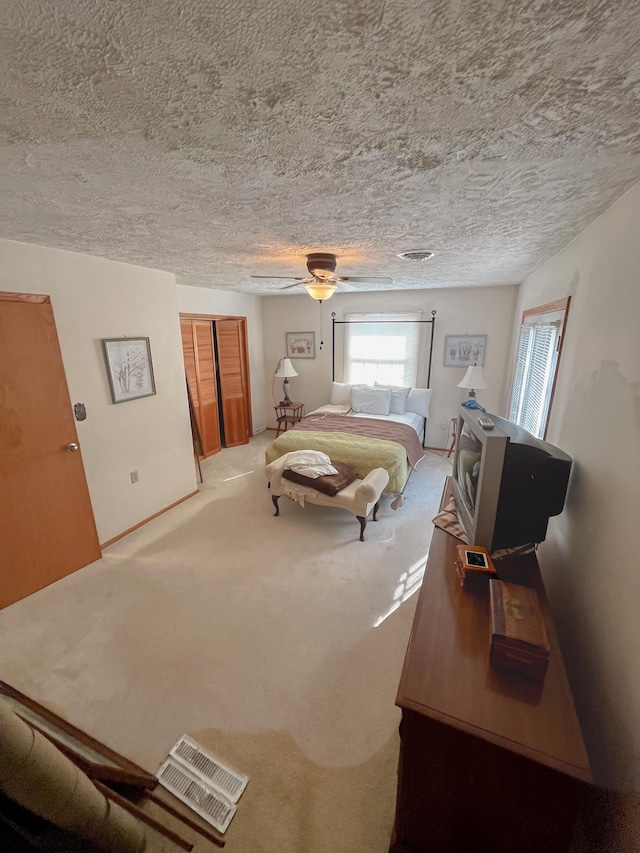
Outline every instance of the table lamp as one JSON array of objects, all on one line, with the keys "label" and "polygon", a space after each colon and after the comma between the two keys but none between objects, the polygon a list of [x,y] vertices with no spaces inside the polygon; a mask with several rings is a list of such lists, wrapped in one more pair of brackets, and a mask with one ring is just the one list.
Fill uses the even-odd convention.
[{"label": "table lamp", "polygon": [[274,376],[280,378],[284,378],[283,389],[284,399],[283,397],[282,405],[290,405],[291,401],[288,394],[289,388],[288,378],[298,375],[289,358],[285,357],[279,360]]},{"label": "table lamp", "polygon": [[488,388],[483,375],[482,367],[476,365],[468,367],[464,377],[458,384],[457,387],[469,390],[468,399],[476,397],[476,389],[482,390]]}]

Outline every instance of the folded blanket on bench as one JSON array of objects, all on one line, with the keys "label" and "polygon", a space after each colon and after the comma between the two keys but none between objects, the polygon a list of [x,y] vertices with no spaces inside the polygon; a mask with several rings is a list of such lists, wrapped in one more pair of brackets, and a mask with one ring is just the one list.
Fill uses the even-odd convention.
[{"label": "folded blanket on bench", "polygon": [[337,473],[324,475],[313,478],[308,477],[296,471],[285,468],[282,475],[283,478],[299,485],[310,487],[330,496],[334,496],[340,491],[358,478],[358,473],[352,468],[344,463],[338,462],[332,462],[333,467],[336,469]]}]

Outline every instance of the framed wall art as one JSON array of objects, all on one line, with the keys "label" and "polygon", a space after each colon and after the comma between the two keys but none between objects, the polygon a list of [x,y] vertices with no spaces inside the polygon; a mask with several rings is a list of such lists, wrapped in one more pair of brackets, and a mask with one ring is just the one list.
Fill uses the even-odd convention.
[{"label": "framed wall art", "polygon": [[314,332],[286,332],[286,355],[290,358],[315,358],[315,337]]},{"label": "framed wall art", "polygon": [[463,367],[474,366],[472,365],[484,366],[487,341],[487,335],[447,335],[445,338],[445,347],[444,366]]},{"label": "framed wall art", "polygon": [[149,337],[107,339],[103,340],[106,363],[113,404],[156,394],[151,355]]}]

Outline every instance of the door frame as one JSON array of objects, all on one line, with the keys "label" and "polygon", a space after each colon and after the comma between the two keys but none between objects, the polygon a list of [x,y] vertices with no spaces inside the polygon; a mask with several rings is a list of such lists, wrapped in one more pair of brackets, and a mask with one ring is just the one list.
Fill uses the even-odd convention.
[{"label": "door frame", "polygon": [[0,291],[0,301],[5,302],[25,302],[42,304],[45,303],[51,303],[50,295]]}]

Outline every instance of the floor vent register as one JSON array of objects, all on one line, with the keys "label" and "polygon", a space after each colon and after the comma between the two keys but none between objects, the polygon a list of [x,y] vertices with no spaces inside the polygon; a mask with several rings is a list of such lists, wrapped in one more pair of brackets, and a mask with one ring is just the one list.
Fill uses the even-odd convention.
[{"label": "floor vent register", "polygon": [[169,755],[156,774],[161,784],[174,795],[223,834],[226,830],[237,809],[237,803],[248,782],[248,777],[233,770],[211,754],[187,735],[183,735],[170,751]]}]

